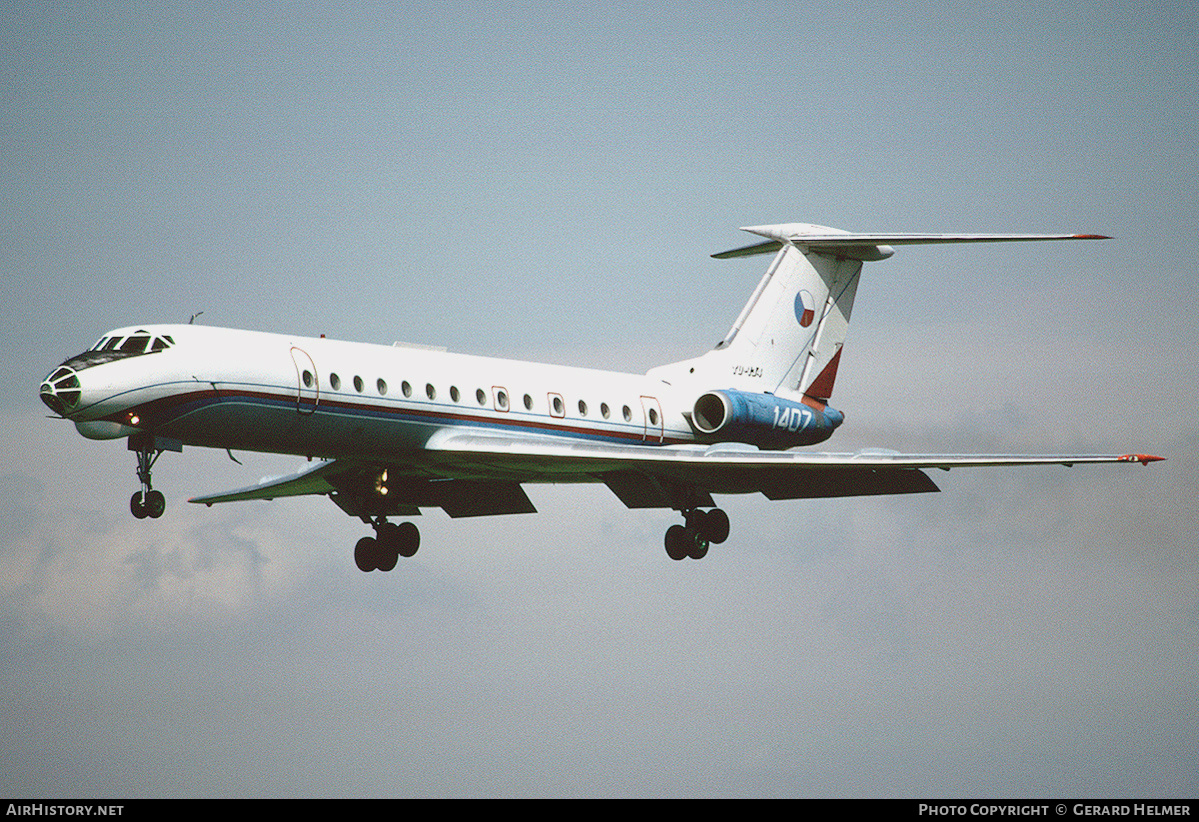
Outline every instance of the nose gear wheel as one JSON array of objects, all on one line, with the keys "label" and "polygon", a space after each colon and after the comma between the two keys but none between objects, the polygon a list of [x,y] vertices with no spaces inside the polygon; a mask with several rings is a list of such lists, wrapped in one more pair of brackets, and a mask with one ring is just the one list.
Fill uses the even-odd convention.
[{"label": "nose gear wheel", "polygon": [[[137,459],[137,477],[142,487],[140,491],[134,493],[130,500],[130,511],[138,519],[162,517],[166,506],[165,496],[160,491],[152,490],[151,469],[163,451],[139,445],[136,449]],[[135,447],[134,438],[130,437],[130,448]]]},{"label": "nose gear wheel", "polygon": [[160,518],[164,512],[166,504],[164,495],[160,491],[152,490],[146,492],[140,491],[134,493],[130,500],[131,513],[138,519],[148,518]]}]

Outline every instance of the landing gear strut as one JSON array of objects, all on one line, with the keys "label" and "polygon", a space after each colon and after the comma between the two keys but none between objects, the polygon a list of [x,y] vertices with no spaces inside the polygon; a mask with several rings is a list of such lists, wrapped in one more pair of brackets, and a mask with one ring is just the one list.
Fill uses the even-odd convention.
[{"label": "landing gear strut", "polygon": [[373,523],[376,531],[376,537],[364,537],[357,542],[354,551],[355,562],[359,569],[365,572],[374,570],[391,571],[397,563],[399,557],[412,557],[419,549],[420,537],[418,528],[412,522],[390,523],[381,518]]},{"label": "landing gear strut", "polygon": [[152,490],[151,481],[151,468],[163,451],[154,451],[147,448],[137,448],[137,454],[138,466],[137,475],[142,487],[140,491],[134,493],[130,500],[131,513],[138,519],[161,517],[165,510],[165,498],[161,491]]},{"label": "landing gear strut", "polygon": [[137,519],[161,517],[165,510],[166,504],[164,495],[158,491],[152,490],[151,479],[151,470],[158,457],[166,450],[181,452],[184,444],[180,441],[155,435],[145,431],[129,436],[127,448],[137,454],[137,476],[142,488],[130,498],[130,510]]},{"label": "landing gear strut", "polygon": [[707,554],[709,545],[723,543],[729,535],[730,526],[727,514],[721,508],[704,511],[696,509],[683,510],[686,524],[670,526],[665,535],[665,546],[668,556],[674,560],[681,560],[686,558],[701,559]]}]

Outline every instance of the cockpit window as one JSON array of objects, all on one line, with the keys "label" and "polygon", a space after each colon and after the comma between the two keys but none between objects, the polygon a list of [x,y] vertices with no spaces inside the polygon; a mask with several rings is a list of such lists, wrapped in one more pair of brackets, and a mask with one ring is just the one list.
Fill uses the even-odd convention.
[{"label": "cockpit window", "polygon": [[173,338],[168,335],[153,335],[145,330],[140,329],[129,334],[117,334],[103,337],[89,350],[67,361],[64,365],[72,368],[77,371],[89,367],[125,358],[163,351],[175,345]]},{"label": "cockpit window", "polygon": [[147,347],[150,341],[149,335],[135,335],[127,338],[121,345],[120,349],[122,353],[139,354],[146,353]]}]

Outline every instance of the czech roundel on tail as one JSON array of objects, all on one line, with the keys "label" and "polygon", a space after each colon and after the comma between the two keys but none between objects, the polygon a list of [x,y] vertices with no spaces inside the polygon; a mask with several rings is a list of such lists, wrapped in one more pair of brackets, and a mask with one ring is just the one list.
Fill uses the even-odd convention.
[{"label": "czech roundel on tail", "polygon": [[656,367],[641,375],[459,354],[422,346],[369,344],[187,324],[138,326],[108,331],[93,347],[55,367],[40,385],[41,400],[90,439],[125,439],[136,456],[139,487],[130,500],[134,517],[160,517],[166,497],[152,486],[152,467],[162,453],[190,446],[296,455],[310,460],[301,471],[241,489],[195,497],[191,502],[209,504],[320,494],[373,528],[353,549],[361,570],[389,570],[419,548],[419,529],[409,520],[425,508],[442,508],[451,518],[535,512],[523,486],[538,483],[604,483],[628,508],[665,508],[680,512],[684,521],[666,530],[665,550],[672,559],[699,558],[729,537],[730,523],[712,495],[760,493],[771,500],[937,492],[926,469],[1095,463],[1148,463],[1162,458],[1140,454],[913,454],[877,449],[840,453],[811,449],[831,437],[845,417],[830,404],[863,263],[886,260],[897,246],[914,244],[1099,240],[1108,238],[1090,234],[865,234],[797,223],[746,227],[762,241],[713,256],[722,259],[769,253],[772,262],[733,325],[718,346],[694,359]]}]

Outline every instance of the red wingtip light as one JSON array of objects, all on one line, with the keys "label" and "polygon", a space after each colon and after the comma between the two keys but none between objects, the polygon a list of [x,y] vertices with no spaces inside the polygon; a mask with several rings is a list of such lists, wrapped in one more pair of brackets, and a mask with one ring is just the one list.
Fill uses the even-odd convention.
[{"label": "red wingtip light", "polygon": [[1128,462],[1139,462],[1143,465],[1147,465],[1149,462],[1162,461],[1166,459],[1163,457],[1141,454],[1128,454],[1120,457],[1118,460]]}]

